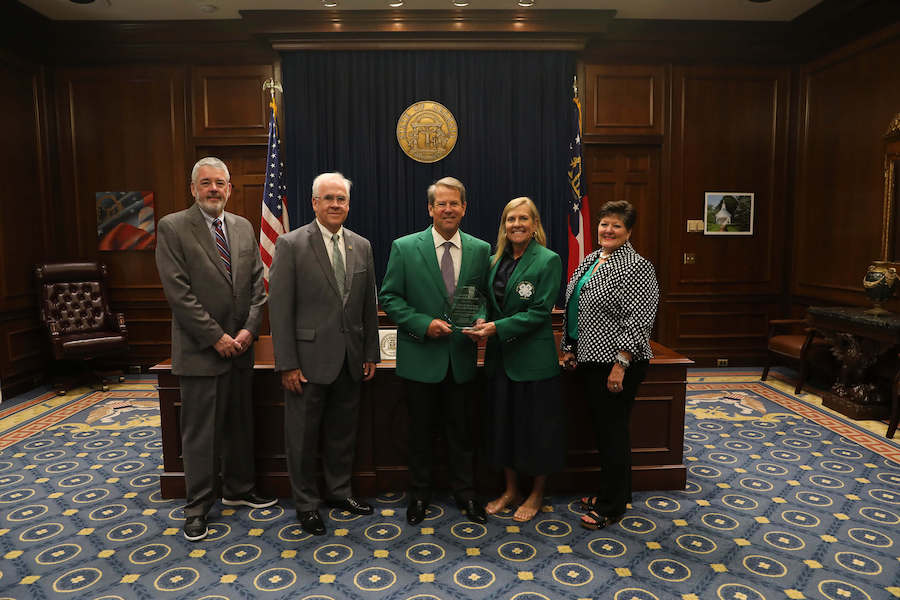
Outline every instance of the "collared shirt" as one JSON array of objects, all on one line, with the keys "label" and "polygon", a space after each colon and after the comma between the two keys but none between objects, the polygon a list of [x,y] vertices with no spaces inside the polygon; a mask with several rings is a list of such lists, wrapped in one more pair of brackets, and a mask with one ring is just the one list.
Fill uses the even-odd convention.
[{"label": "collared shirt", "polygon": [[451,238],[447,240],[435,229],[432,226],[432,234],[434,240],[437,263],[440,267],[445,250],[443,244],[448,241],[454,244],[450,248],[450,253],[453,260],[454,272],[454,281],[458,282],[461,265],[461,237],[458,229]]},{"label": "collared shirt", "polygon": [[325,245],[326,250],[328,255],[329,263],[333,264],[333,243],[332,239],[335,235],[339,236],[338,245],[345,267],[346,265],[346,245],[344,232],[342,226],[333,234],[316,219],[316,223],[321,231]]},{"label": "collared shirt", "polygon": [[229,251],[231,247],[226,224],[225,213],[224,209],[219,217],[212,217],[209,215],[201,208],[201,212],[206,222],[212,238],[214,245],[216,244],[216,238],[214,220],[217,218],[221,220],[223,234],[228,245]]},{"label": "collared shirt", "polygon": [[584,283],[577,301],[577,341],[570,338],[568,322],[573,294],[578,283],[598,260],[602,251],[598,250],[588,255],[576,269],[567,287],[563,327],[564,335],[559,348],[564,352],[575,351],[578,362],[613,363],[619,350],[630,352],[633,361],[649,360],[653,355],[650,345],[650,337],[656,314],[659,295],[658,285],[652,264],[637,253],[628,241],[610,254],[608,260],[597,268]]},{"label": "collared shirt", "polygon": [[498,305],[502,307],[505,297],[508,280],[518,264],[519,258],[514,258],[511,249],[511,245],[507,245],[506,249],[501,257],[494,277],[493,288],[494,297]]}]

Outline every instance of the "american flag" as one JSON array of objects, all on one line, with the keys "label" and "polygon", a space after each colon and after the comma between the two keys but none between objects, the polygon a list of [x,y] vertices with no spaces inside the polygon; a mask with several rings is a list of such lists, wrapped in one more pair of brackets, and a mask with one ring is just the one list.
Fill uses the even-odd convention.
[{"label": "american flag", "polygon": [[267,291],[269,282],[269,273],[275,249],[275,241],[278,236],[290,230],[286,202],[286,186],[283,179],[284,167],[280,155],[280,141],[277,128],[277,107],[273,98],[270,104],[272,110],[268,133],[267,162],[264,189],[262,201],[262,212],[260,232],[260,253],[264,268],[264,280]]},{"label": "american flag", "polygon": [[572,140],[569,147],[570,151],[569,167],[567,172],[570,186],[567,277],[570,278],[584,257],[592,251],[591,234],[591,223],[589,213],[589,204],[587,196],[582,194],[582,146],[581,142],[582,120],[582,111],[576,88],[573,84],[573,107],[571,120],[573,132]]}]

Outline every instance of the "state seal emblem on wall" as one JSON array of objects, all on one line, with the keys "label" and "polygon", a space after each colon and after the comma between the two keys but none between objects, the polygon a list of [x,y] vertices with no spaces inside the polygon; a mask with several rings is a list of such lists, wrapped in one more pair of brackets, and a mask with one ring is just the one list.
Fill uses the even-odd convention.
[{"label": "state seal emblem on wall", "polygon": [[401,114],[397,124],[397,140],[406,155],[414,160],[424,163],[436,162],[447,156],[455,146],[458,135],[457,123],[451,112],[440,103],[428,100],[414,103]]}]

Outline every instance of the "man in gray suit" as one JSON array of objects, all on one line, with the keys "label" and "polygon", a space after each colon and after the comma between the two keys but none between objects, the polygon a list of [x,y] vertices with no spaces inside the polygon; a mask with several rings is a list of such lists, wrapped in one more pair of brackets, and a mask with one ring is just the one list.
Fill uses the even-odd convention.
[{"label": "man in gray suit", "polygon": [[269,277],[270,313],[276,371],[280,372],[285,394],[285,435],[289,473],[299,521],[303,529],[313,535],[323,535],[327,532],[318,510],[321,500],[317,484],[317,459],[320,433],[326,505],[365,516],[374,512],[370,505],[354,497],[351,488],[351,477],[356,438],[361,380],[368,381],[374,376],[376,363],[380,360],[374,261],[369,241],[343,227],[349,208],[351,182],[339,173],[324,173],[315,178],[312,188],[312,205],[316,218],[310,223],[278,238]]},{"label": "man in gray suit", "polygon": [[260,508],[274,505],[278,500],[260,497],[255,490],[251,387],[253,362],[252,345],[257,336],[266,297],[261,262],[253,228],[246,219],[223,211],[232,190],[227,166],[217,158],[209,157],[199,160],[192,169],[190,189],[196,203],[189,208],[163,217],[158,224],[156,260],[163,289],[172,311],[172,373],[180,376],[182,449],[186,486],[184,537],[194,542],[207,536],[206,514],[221,494],[224,505]]}]

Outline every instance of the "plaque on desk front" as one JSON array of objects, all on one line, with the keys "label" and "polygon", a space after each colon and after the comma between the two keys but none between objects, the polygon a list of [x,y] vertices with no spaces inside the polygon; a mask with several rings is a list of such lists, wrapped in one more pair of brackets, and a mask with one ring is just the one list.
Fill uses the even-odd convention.
[{"label": "plaque on desk front", "polygon": [[387,360],[396,360],[397,335],[397,329],[379,329],[379,343],[381,358],[382,361]]}]

